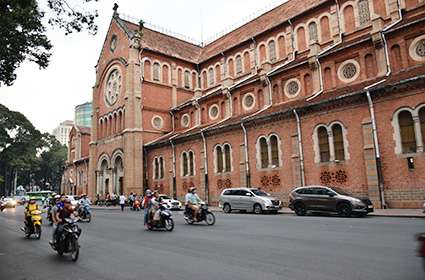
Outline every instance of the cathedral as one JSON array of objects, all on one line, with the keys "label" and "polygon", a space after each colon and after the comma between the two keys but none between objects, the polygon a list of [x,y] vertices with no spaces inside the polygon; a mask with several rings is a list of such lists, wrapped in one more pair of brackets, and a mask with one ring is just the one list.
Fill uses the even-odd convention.
[{"label": "cathedral", "polygon": [[322,185],[337,186],[358,196],[369,196],[375,207],[420,208],[425,197],[425,0],[290,0],[209,43],[199,45],[146,26],[143,22],[133,22],[121,16],[116,5],[96,67],[96,81],[92,92],[93,114],[88,153],[88,184],[78,192],[87,192],[91,198],[108,193],[141,193],[148,187],[182,200],[188,188],[195,185],[202,198],[212,205],[217,205],[219,196],[223,189],[233,187],[259,187],[287,202],[289,192],[299,185]]}]

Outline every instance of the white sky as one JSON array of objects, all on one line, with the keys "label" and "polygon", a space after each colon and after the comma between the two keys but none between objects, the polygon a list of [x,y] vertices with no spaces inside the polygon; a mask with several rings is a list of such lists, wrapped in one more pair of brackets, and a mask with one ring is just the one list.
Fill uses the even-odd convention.
[{"label": "white sky", "polygon": [[[25,62],[17,71],[18,78],[11,87],[0,86],[0,103],[12,110],[19,111],[25,115],[34,125],[38,129],[43,132],[51,132],[62,121],[74,118],[74,106],[91,100],[95,74],[94,67],[96,63],[111,19],[113,3],[119,3],[118,13],[132,16],[201,41],[201,33],[207,39],[237,23],[254,13],[258,13],[263,9],[284,2],[284,0],[172,0],[101,0],[93,5],[99,12],[98,24],[99,30],[97,36],[91,36],[84,32],[65,36],[63,31],[49,28],[48,35],[53,45],[53,53],[49,67],[44,70],[39,70],[36,64]],[[80,3],[83,0],[72,0],[69,2]]]}]

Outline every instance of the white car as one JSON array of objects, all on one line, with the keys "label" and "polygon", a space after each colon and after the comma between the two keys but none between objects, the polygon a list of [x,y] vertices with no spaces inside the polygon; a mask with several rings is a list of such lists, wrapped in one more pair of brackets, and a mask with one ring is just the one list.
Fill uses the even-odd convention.
[{"label": "white car", "polygon": [[171,198],[167,195],[163,194],[160,194],[159,196],[165,203],[166,208],[170,210],[181,210],[182,206],[182,203],[179,201]]},{"label": "white car", "polygon": [[73,195],[67,195],[67,197],[71,202],[72,206],[74,206],[74,207],[78,205],[79,201],[79,198]]}]

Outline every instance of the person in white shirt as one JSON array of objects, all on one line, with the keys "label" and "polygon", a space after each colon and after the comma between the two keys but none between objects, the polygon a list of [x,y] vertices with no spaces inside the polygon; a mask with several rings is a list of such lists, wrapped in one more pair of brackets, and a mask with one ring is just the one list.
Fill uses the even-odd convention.
[{"label": "person in white shirt", "polygon": [[120,205],[121,207],[121,211],[124,211],[124,209],[126,201],[126,198],[122,193],[119,198]]}]

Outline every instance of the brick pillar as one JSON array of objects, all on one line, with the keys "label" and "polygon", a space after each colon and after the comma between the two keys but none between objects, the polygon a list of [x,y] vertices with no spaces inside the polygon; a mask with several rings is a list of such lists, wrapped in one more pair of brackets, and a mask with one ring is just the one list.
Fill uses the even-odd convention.
[{"label": "brick pillar", "polygon": [[240,186],[247,186],[246,175],[246,168],[245,161],[246,163],[245,156],[245,147],[244,143],[241,143],[239,147],[240,160],[239,162]]},{"label": "brick pillar", "polygon": [[376,167],[376,162],[375,151],[373,141],[372,124],[370,119],[366,119],[362,121],[363,145],[363,150],[365,165],[368,191],[368,195],[374,205],[375,209],[376,208],[380,207],[380,198],[378,180],[378,175]]},{"label": "brick pillar", "polygon": [[89,160],[88,183],[88,187],[87,194],[93,202],[96,194],[97,178],[96,172],[97,164],[97,127],[99,115],[99,109],[97,105],[97,101],[96,97],[98,88],[95,85],[92,90],[92,108],[91,131],[89,147]]},{"label": "brick pillar", "polygon": [[291,158],[292,165],[291,163],[292,169],[293,179],[292,179],[294,186],[301,186],[301,168],[299,150],[298,139],[298,135],[299,134],[295,133],[291,135],[291,149],[292,153]]}]

